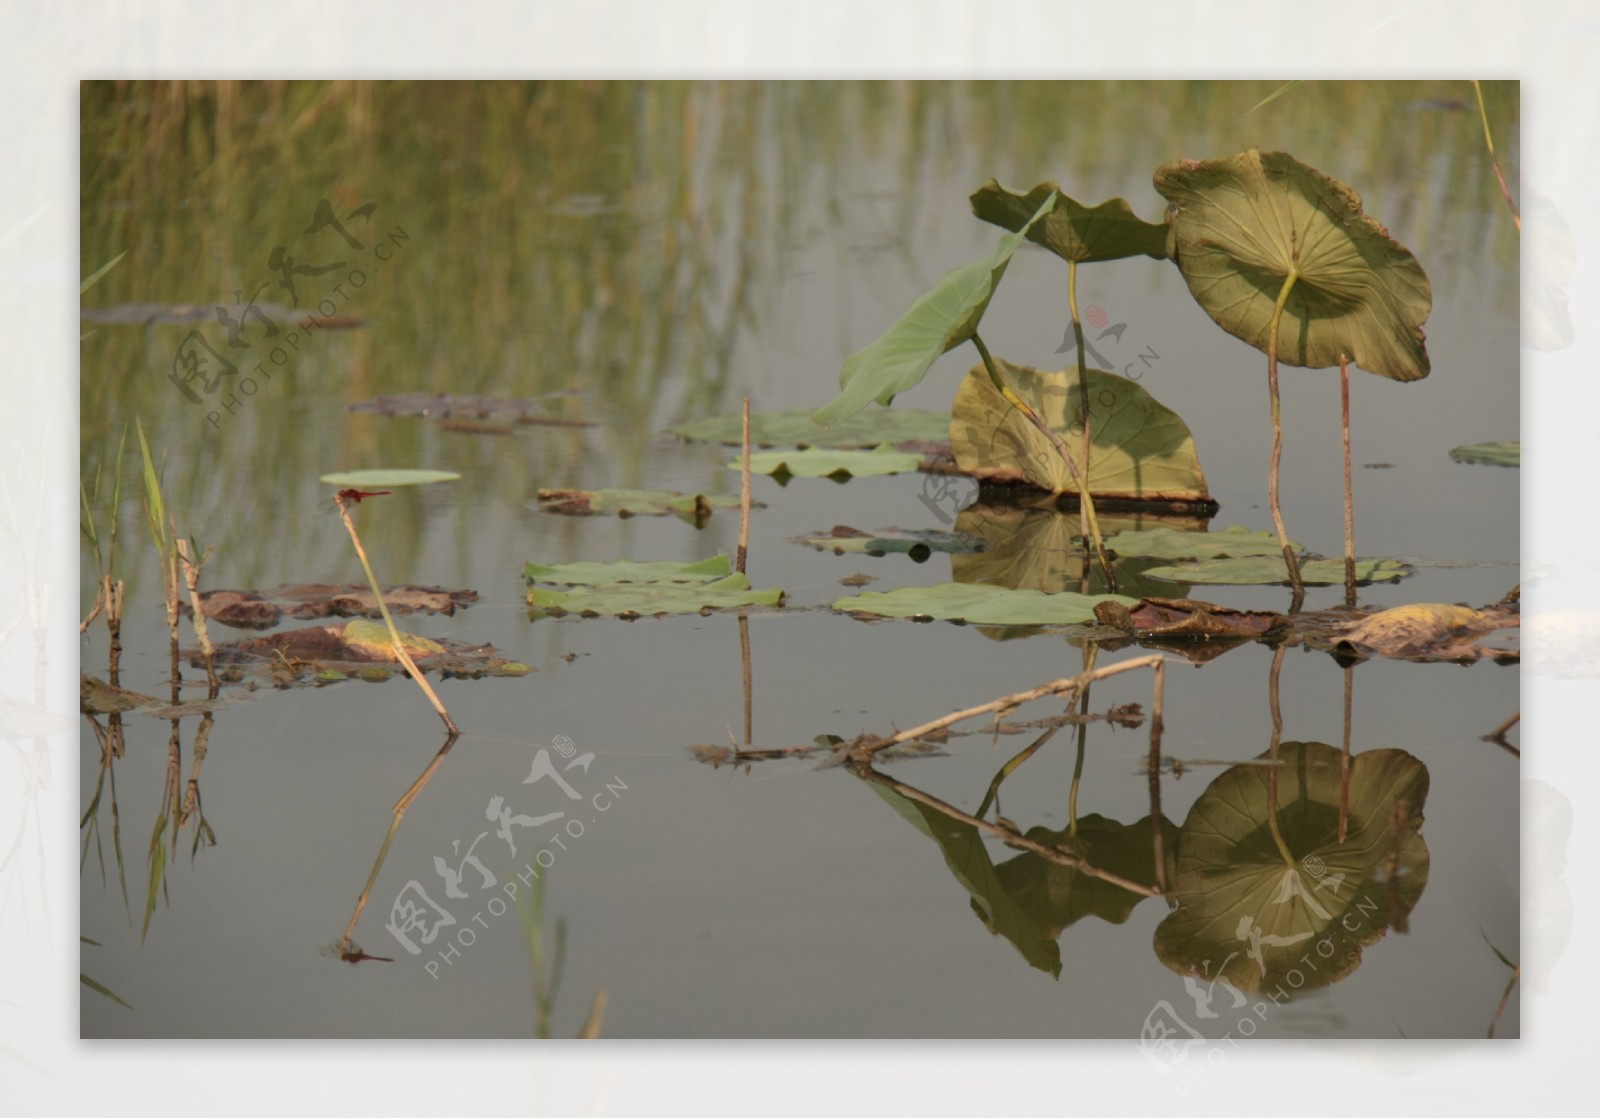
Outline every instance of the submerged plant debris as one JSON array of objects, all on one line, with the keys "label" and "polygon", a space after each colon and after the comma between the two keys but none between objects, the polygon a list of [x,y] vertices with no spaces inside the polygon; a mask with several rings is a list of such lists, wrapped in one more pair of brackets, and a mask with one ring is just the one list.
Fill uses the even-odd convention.
[{"label": "submerged plant debris", "polygon": [[[215,646],[215,661],[219,677],[234,683],[251,676],[264,676],[275,686],[331,683],[354,676],[369,680],[384,680],[400,667],[387,627],[381,623],[358,619],[343,623],[306,627]],[[408,653],[421,673],[437,670],[445,677],[522,676],[532,670],[526,665],[503,657],[490,645],[477,646],[401,633]],[[202,667],[205,659],[196,651],[185,653],[193,667]]]},{"label": "submerged plant debris", "polygon": [[[269,629],[286,619],[306,619],[328,617],[382,617],[372,589],[363,584],[307,584],[286,584],[261,592],[221,589],[199,593],[201,611],[207,619],[240,629]],[[478,592],[469,589],[451,590],[435,586],[426,587],[407,585],[382,587],[384,600],[393,614],[427,613],[449,615],[478,601]],[[179,602],[179,612],[186,616],[193,612],[189,602],[185,600]]]},{"label": "submerged plant debris", "polygon": [[1451,604],[1423,603],[1388,608],[1347,624],[1307,644],[1360,658],[1381,657],[1419,661],[1443,661],[1472,662],[1486,657],[1508,663],[1520,659],[1516,648],[1486,646],[1479,639],[1490,634],[1520,627],[1520,613],[1516,605],[1495,605],[1477,609]]},{"label": "submerged plant debris", "polygon": [[[605,488],[597,490],[542,488],[536,493],[539,512],[573,516],[614,515],[621,517],[674,515],[697,526],[703,526],[716,509],[738,509],[741,503],[739,496],[692,494],[663,490]],[[751,501],[751,508],[766,508],[762,502]]]}]

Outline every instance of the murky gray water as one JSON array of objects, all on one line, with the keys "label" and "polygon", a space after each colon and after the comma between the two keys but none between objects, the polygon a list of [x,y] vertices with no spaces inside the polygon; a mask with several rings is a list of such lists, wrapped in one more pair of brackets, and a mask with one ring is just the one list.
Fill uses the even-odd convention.
[{"label": "murky gray water", "polygon": [[[354,938],[380,961],[347,966],[319,952],[342,934],[391,822],[390,809],[441,747],[441,725],[406,681],[259,692],[215,714],[196,784],[214,843],[190,857],[198,813],[179,835],[144,936],[150,839],[168,769],[170,723],[133,715],[115,774],[125,900],[104,795],[82,873],[83,969],[133,1006],[84,993],[84,1036],[572,1036],[605,991],[604,1036],[1135,1036],[1163,1002],[1205,1037],[1249,1026],[1259,1036],[1481,1036],[1509,974],[1485,942],[1518,959],[1517,757],[1479,739],[1518,709],[1517,668],[1370,661],[1353,670],[1353,751],[1404,750],[1426,767],[1427,880],[1404,934],[1389,932],[1345,979],[1253,1011],[1218,995],[1212,1020],[1151,946],[1167,905],[1146,898],[1118,925],[1090,915],[1065,929],[1055,977],[984,926],[940,849],[851,772],[799,759],[712,770],[689,750],[741,738],[745,714],[737,618],[528,619],[521,566],[583,559],[694,560],[735,548],[738,515],[718,511],[702,531],[674,518],[562,518],[530,508],[539,486],[618,485],[736,494],[729,449],[673,440],[665,426],[737,408],[815,407],[833,395],[838,367],[947,269],[990,251],[996,233],[970,216],[965,195],[991,175],[1018,189],[1049,177],[1088,202],[1123,194],[1144,217],[1161,213],[1149,176],[1162,160],[1278,146],[1347,181],[1430,272],[1429,379],[1405,386],[1354,372],[1352,435],[1355,470],[1358,551],[1480,565],[1421,568],[1403,583],[1362,589],[1362,604],[1496,601],[1518,581],[1517,471],[1452,463],[1451,446],[1517,435],[1516,248],[1484,159],[1476,115],[1418,106],[1451,86],[1305,86],[1245,118],[1269,87],[1131,85],[471,87],[437,91],[276,87],[185,99],[162,86],[84,89],[83,272],[133,247],[84,304],[211,303],[269,280],[272,246],[299,243],[322,197],[377,203],[348,255],[326,229],[316,246],[366,261],[380,233],[404,232],[356,290],[300,275],[300,306],[328,298],[366,327],[305,332],[291,361],[215,424],[163,376],[190,325],[103,325],[83,344],[82,463],[89,482],[137,417],[165,463],[167,495],[182,531],[215,548],[206,587],[362,579],[337,518],[316,512],[325,471],[393,465],[454,469],[462,480],[364,503],[357,522],[382,580],[476,588],[481,601],[452,617],[410,617],[409,630],[495,648],[534,667],[529,677],[436,684],[463,734],[400,823]],[[820,554],[788,538],[832,526],[942,528],[920,474],[849,481],[755,479],[749,575],[789,599],[749,619],[753,743],[768,748],[902,728],[1082,669],[1081,645],[1048,633],[1002,642],[973,626],[857,621],[826,609],[857,571],[879,577],[870,590],[948,580],[950,560]],[[1084,268],[1078,297],[1127,325],[1118,349],[1156,354],[1141,383],[1189,423],[1224,526],[1266,529],[1267,402],[1260,355],[1212,326],[1170,265],[1142,259]],[[1250,644],[1197,669],[1175,659],[1168,669],[1163,753],[1197,764],[1161,783],[1161,811],[1176,826],[1223,769],[1268,749],[1270,649]],[[1284,369],[1284,511],[1293,535],[1329,555],[1341,549],[1336,373]],[[496,437],[343,410],[378,393],[437,391],[523,396],[571,389],[595,429],[535,427]],[[1024,250],[985,318],[985,340],[1009,360],[1060,368],[1065,283],[1059,260]],[[125,457],[120,567],[129,579],[122,685],[166,695],[166,633],[132,452]],[[1149,814],[1145,730],[1096,724],[1087,733],[1076,811],[1130,824]],[[883,771],[969,813],[1026,737],[974,735]],[[1281,666],[1282,740],[1341,744],[1346,674],[1328,655],[1291,648]],[[1066,829],[1076,747],[1069,727],[1004,784],[1000,808],[1022,828]],[[412,880],[454,923],[414,957],[385,926]],[[957,350],[896,405],[944,409],[973,354]],[[1285,609],[1282,588],[1194,588],[1194,593],[1237,608]],[[1151,700],[1147,674],[1096,683],[1090,709]],[[564,779],[525,784],[540,749],[564,766],[559,738],[593,759]],[[1492,87],[1497,144],[1516,167],[1515,93]],[[564,817],[497,836],[494,797],[513,815]],[[86,723],[80,765],[87,808],[101,769]],[[84,670],[104,675],[105,631],[90,630]],[[179,726],[183,778],[195,766],[193,717]],[[523,921],[536,866],[543,888],[537,922]],[[84,551],[84,606],[92,602],[93,553]],[[1496,1034],[1517,1035],[1515,995]],[[1007,717],[1059,714],[1047,700]],[[1102,651],[1099,666],[1145,653]]]}]

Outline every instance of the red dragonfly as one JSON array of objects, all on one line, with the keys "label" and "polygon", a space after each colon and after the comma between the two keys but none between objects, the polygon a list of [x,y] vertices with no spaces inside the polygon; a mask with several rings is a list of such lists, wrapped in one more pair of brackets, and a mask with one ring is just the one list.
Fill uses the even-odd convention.
[{"label": "red dragonfly", "polygon": [[341,490],[331,499],[320,504],[319,509],[325,511],[332,511],[338,508],[341,502],[346,505],[355,505],[368,498],[390,495],[394,491],[366,491],[355,488],[347,488]]}]

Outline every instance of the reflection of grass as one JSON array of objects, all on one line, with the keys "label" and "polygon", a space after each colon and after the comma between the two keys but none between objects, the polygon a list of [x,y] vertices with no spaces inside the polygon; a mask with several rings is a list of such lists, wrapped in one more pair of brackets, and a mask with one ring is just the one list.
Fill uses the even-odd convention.
[{"label": "reflection of grass", "polygon": [[1520,980],[1520,965],[1514,963],[1491,942],[1480,926],[1480,934],[1499,961],[1510,969],[1511,974],[1486,1032],[1486,1038],[1492,1039],[1495,1035],[1496,1026],[1506,1007],[1510,997]]},{"label": "reflection of grass", "polygon": [[[544,925],[545,911],[544,875],[535,877],[530,894],[518,895],[516,903],[519,918],[529,949],[532,972],[532,993],[535,1011],[535,1035],[546,1040],[551,1036],[551,1020],[566,962],[567,926],[564,918],[555,919],[553,943],[547,967]],[[576,1036],[580,1038],[598,1038],[608,995],[602,987],[596,993],[586,1020]]]},{"label": "reflection of grass", "polygon": [[[134,1009],[126,1001],[102,984],[80,971],[80,981],[82,985],[94,991],[128,1009]],[[80,942],[98,947],[100,943],[80,934]]]}]

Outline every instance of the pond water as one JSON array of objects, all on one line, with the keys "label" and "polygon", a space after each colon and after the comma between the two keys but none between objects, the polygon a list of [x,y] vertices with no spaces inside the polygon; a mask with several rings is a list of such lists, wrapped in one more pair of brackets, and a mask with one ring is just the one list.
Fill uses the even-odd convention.
[{"label": "pond water", "polygon": [[[860,572],[874,591],[951,579],[951,557],[836,555],[791,540],[832,527],[947,529],[958,504],[934,499],[926,475],[754,482],[748,574],[786,602],[748,615],[748,715],[739,617],[529,618],[523,564],[616,559],[694,561],[736,548],[738,511],[718,510],[701,529],[675,517],[564,517],[535,511],[538,488],[620,486],[737,495],[736,450],[675,439],[664,429],[709,415],[818,406],[834,396],[839,366],[948,269],[991,252],[997,231],[971,217],[967,195],[990,176],[1017,190],[1049,178],[1087,202],[1123,195],[1142,217],[1160,219],[1150,175],[1165,160],[1280,148],[1352,185],[1431,277],[1430,378],[1408,385],[1352,372],[1357,552],[1412,559],[1410,579],[1360,589],[1362,606],[1495,602],[1518,584],[1518,471],[1451,461],[1451,447],[1518,435],[1517,244],[1489,168],[1467,83],[1304,83],[1252,113],[1273,85],[1187,83],[350,85],[86,83],[82,96],[82,273],[129,252],[84,298],[85,308],[198,305],[201,320],[84,324],[81,471],[104,512],[125,427],[118,572],[128,580],[121,686],[166,697],[170,673],[160,580],[140,503],[136,419],[159,458],[178,530],[210,549],[203,589],[363,580],[321,474],[407,465],[457,471],[461,480],[363,502],[354,517],[382,581],[476,589],[479,601],[453,615],[402,618],[413,632],[493,648],[534,670],[522,677],[435,682],[461,733],[394,830],[353,938],[380,962],[330,959],[389,834],[392,810],[445,740],[422,695],[405,680],[243,692],[205,721],[128,715],[109,772],[88,719],[82,733],[84,971],[130,1005],[84,991],[85,1037],[573,1036],[596,1015],[603,1037],[1136,1037],[1165,1020],[1205,1037],[1477,1037],[1491,1025],[1519,948],[1518,757],[1481,739],[1519,709],[1516,667],[1372,660],[1347,671],[1326,653],[1247,644],[1198,667],[1168,656],[1161,752],[1185,764],[1159,782],[1169,845],[1214,781],[1248,782],[1275,737],[1353,748],[1357,769],[1402,750],[1425,849],[1373,874],[1408,894],[1394,929],[1338,970],[1308,949],[1277,997],[1187,980],[1163,960],[1163,899],[1094,900],[996,840],[965,833],[818,755],[712,768],[692,746],[767,748],[910,727],[1084,669],[1083,635],[903,621],[869,624],[828,609]],[[1126,329],[1099,344],[1141,364],[1141,385],[1188,422],[1219,513],[1210,526],[1270,530],[1265,477],[1270,436],[1261,354],[1214,327],[1170,264],[1138,258],[1083,268],[1077,297]],[[1100,721],[1053,737],[1002,786],[998,810],[1022,831],[1103,817],[1149,845],[1148,731]],[[1283,507],[1292,535],[1329,556],[1343,547],[1337,374],[1284,368]],[[1017,255],[983,323],[989,348],[1015,362],[1060,369],[1066,286],[1061,261],[1029,246]],[[974,815],[999,768],[1035,737],[991,734],[981,718],[935,753],[879,765],[883,774]],[[345,409],[403,391],[549,397],[550,411],[595,422],[491,434]],[[194,328],[256,380],[250,395],[189,401],[165,374]],[[237,350],[209,308],[238,294],[286,307],[278,265],[294,279],[298,309],[245,319]],[[945,410],[974,353],[959,349],[894,406]],[[1513,184],[1518,152],[1516,85],[1486,85],[1490,122]],[[148,857],[173,759],[197,810]],[[1192,587],[1191,594],[1238,608],[1286,610],[1286,588]],[[1147,671],[1095,683],[1089,710],[1152,701]],[[440,928],[415,956],[386,926],[408,898]],[[97,621],[82,645],[84,671],[105,676],[106,631]],[[1351,787],[1355,817],[1393,807],[1371,783]],[[1005,716],[1023,722],[1062,713],[1062,700],[1040,700]],[[94,600],[95,558],[84,548],[83,613]],[[184,698],[204,697],[204,673],[184,664]],[[1342,602],[1338,587],[1311,589],[1308,610]],[[1494,1034],[1518,1036],[1515,993]],[[1149,654],[1106,646],[1096,667]],[[1387,895],[1362,918],[1395,924]]]}]

